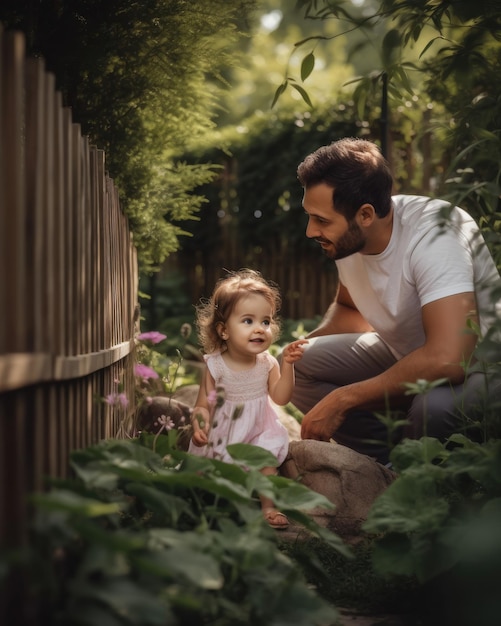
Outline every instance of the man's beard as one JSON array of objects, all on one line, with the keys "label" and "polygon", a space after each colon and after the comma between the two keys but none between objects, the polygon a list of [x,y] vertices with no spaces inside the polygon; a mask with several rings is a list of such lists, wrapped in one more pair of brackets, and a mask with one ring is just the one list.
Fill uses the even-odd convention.
[{"label": "man's beard", "polygon": [[334,260],[338,260],[352,255],[359,251],[364,247],[366,240],[362,231],[356,222],[352,219],[349,223],[347,232],[338,239],[337,242],[333,242],[333,248],[324,249],[325,254],[330,258]]}]

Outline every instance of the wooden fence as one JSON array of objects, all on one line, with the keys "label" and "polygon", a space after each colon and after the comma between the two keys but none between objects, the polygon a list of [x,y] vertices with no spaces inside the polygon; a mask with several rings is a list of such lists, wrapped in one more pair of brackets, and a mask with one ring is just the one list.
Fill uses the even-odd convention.
[{"label": "wooden fence", "polygon": [[117,390],[117,380],[121,381],[129,398],[133,399],[135,314],[137,298],[137,260],[126,217],[121,213],[117,190],[105,171],[105,154],[89,144],[56,90],[54,76],[47,72],[41,59],[26,58],[23,35],[0,31],[0,530],[0,547],[23,544],[28,517],[27,494],[44,488],[46,477],[64,477],[68,470],[68,453],[117,434],[126,415],[98,400]]},{"label": "wooden fence", "polygon": [[[282,250],[278,244],[269,243],[266,249],[256,250],[235,250],[232,239],[226,238],[221,246],[213,251],[209,258],[196,254],[189,257],[181,253],[170,256],[163,269],[165,276],[174,270],[184,277],[190,301],[194,303],[210,296],[217,280],[225,276],[227,270],[233,271],[243,267],[248,267],[260,271],[265,278],[275,282],[279,287],[282,298],[281,317],[292,319],[312,319],[318,316],[323,316],[332,302],[337,288],[337,275],[335,264],[323,257],[319,249],[312,252],[302,252],[296,256],[290,251]],[[160,311],[158,318],[163,317]]]}]

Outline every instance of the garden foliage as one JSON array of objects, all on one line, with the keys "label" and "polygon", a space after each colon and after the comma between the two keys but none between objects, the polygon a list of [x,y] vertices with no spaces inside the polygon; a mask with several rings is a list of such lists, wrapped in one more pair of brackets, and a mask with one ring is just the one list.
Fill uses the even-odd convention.
[{"label": "garden foliage", "polygon": [[444,624],[489,626],[498,623],[501,606],[497,584],[501,575],[501,439],[492,439],[482,444],[475,443],[460,434],[452,436],[447,446],[432,438],[423,438],[419,441],[405,440],[394,449],[391,458],[399,477],[375,502],[363,529],[377,539],[372,556],[377,570],[386,576],[397,577],[413,577],[429,592],[428,599],[429,604],[423,611],[432,611]]},{"label": "garden foliage", "polygon": [[71,464],[75,478],[55,481],[50,492],[33,496],[36,513],[29,550],[22,554],[11,555],[11,562],[28,577],[32,606],[38,607],[40,623],[89,626],[204,624],[233,626],[237,624],[258,626],[323,624],[334,621],[337,612],[307,585],[299,567],[281,551],[274,531],[267,526],[260,509],[258,493],[269,495],[288,516],[303,525],[311,535],[318,537],[347,556],[349,552],[339,538],[319,527],[308,517],[306,510],[316,506],[332,506],[324,498],[295,482],[281,477],[265,477],[257,470],[270,464],[269,452],[256,447],[237,445],[232,449],[234,465],[192,456],[176,448],[176,431],[170,430],[167,435],[156,436],[144,434],[134,440],[109,440],[72,454]]}]

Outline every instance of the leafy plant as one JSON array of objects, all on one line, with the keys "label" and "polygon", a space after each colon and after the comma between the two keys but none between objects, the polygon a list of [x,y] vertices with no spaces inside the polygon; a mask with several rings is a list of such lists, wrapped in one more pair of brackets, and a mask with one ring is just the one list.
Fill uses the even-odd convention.
[{"label": "leafy plant", "polygon": [[[468,624],[494,624],[494,616],[499,616],[499,594],[493,591],[491,580],[500,578],[501,569],[501,440],[491,440],[483,444],[473,442],[458,433],[452,436],[446,445],[433,438],[424,437],[420,440],[405,440],[393,449],[390,458],[399,476],[374,504],[363,527],[365,531],[377,537],[373,557],[377,570],[386,575],[415,576],[420,583],[435,591],[434,599],[447,619],[454,617],[454,621],[443,623]],[[484,602],[483,610],[477,609]]]},{"label": "leafy plant", "polygon": [[325,624],[336,620],[336,610],[307,585],[298,565],[280,549],[276,536],[263,519],[258,498],[259,493],[271,495],[279,507],[310,533],[347,557],[351,554],[338,537],[316,525],[305,511],[316,506],[332,506],[324,498],[296,482],[280,477],[264,477],[258,470],[269,462],[268,452],[253,446],[234,446],[234,464],[195,457],[176,448],[176,432],[172,430],[157,440],[155,453],[151,448],[154,436],[143,434],[140,439],[127,441],[109,440],[74,453],[71,460],[74,479],[54,481],[49,493],[33,496],[36,514],[28,551],[10,556],[10,567],[24,574],[42,623],[57,625],[124,625],[207,624],[216,625]]}]

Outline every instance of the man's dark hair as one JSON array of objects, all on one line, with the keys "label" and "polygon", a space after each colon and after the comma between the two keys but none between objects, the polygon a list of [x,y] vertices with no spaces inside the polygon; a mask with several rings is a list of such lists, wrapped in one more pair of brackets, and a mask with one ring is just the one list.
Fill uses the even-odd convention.
[{"label": "man's dark hair", "polygon": [[393,181],[389,165],[375,143],[359,138],[344,138],[320,148],[305,158],[298,168],[297,172],[300,183],[305,188],[324,183],[333,188],[333,203],[336,211],[342,214],[349,222],[363,204],[372,204],[378,217],[385,217],[390,210]]}]

